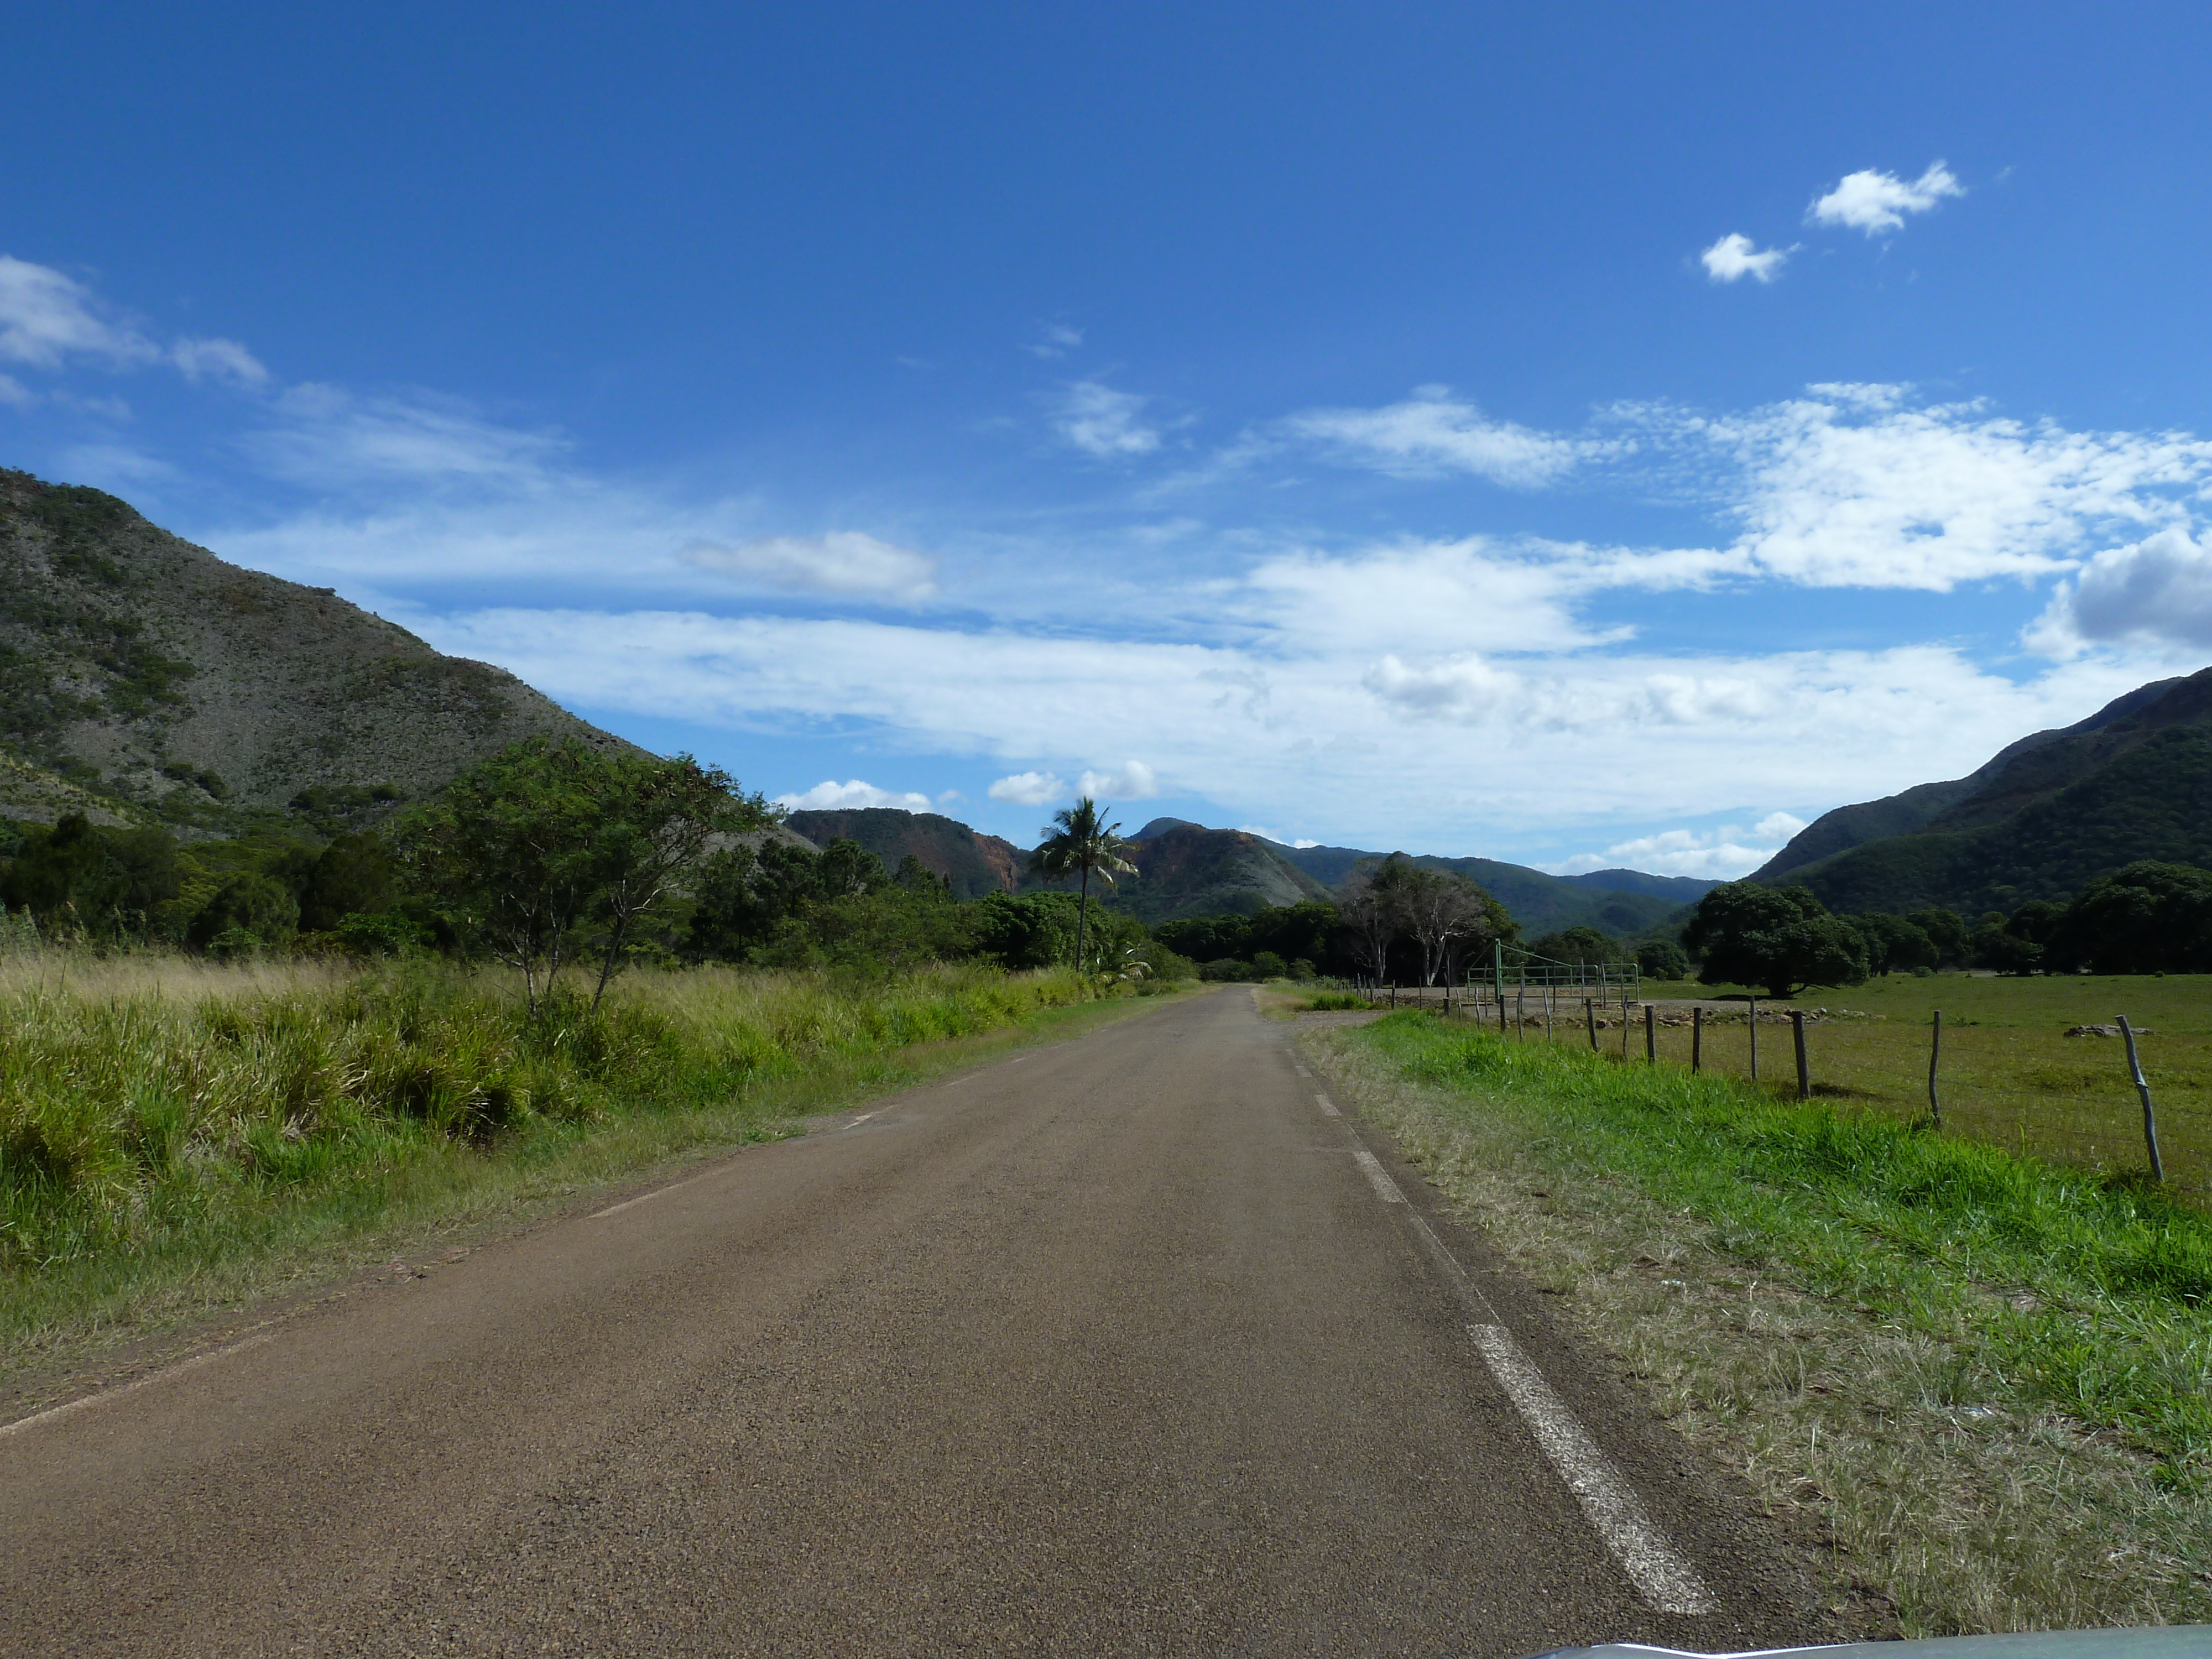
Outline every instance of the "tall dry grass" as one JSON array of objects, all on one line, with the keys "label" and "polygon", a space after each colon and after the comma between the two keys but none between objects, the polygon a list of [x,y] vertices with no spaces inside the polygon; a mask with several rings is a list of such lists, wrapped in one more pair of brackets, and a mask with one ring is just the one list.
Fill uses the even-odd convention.
[{"label": "tall dry grass", "polygon": [[300,1238],[370,1233],[404,1212],[453,1206],[515,1190],[521,1174],[558,1164],[604,1174],[701,1142],[726,1144],[780,1133],[780,1120],[837,1088],[887,1078],[918,1047],[1001,1030],[1082,999],[1082,986],[1066,972],[1011,975],[977,968],[929,969],[880,985],[724,969],[638,973],[620,981],[596,1018],[580,996],[556,994],[532,1018],[508,976],[429,961],[368,968],[310,963],[228,966],[158,953],[104,957],[41,948],[0,956],[0,1323],[14,1344],[36,1343],[75,1321],[125,1316],[149,1284],[201,1278]]}]

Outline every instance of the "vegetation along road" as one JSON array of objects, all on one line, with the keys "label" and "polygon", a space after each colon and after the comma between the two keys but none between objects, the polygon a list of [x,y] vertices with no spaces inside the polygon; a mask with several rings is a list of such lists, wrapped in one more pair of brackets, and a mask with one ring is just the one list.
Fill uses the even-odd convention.
[{"label": "vegetation along road", "polygon": [[1543,1298],[1429,1204],[1422,1183],[1324,1093],[1277,1024],[1232,988],[828,1119],[815,1133],[697,1166],[663,1186],[622,1189],[451,1264],[302,1312],[131,1387],[57,1407],[0,1431],[6,1576],[0,1643],[10,1653],[1234,1651],[1512,1655],[1606,1637],[1725,1649],[1816,1638],[1829,1628],[1788,1548],[1543,1312]]}]

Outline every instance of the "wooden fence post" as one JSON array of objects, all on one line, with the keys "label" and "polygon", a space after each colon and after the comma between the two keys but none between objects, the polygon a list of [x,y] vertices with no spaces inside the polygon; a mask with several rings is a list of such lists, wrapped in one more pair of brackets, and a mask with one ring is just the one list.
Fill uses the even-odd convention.
[{"label": "wooden fence post", "polygon": [[1940,1129],[1942,1121],[1937,1077],[1942,1032],[1942,1016],[1939,1009],[1933,1012],[1931,1048],[1928,1080],[1928,1095],[1933,1124]]},{"label": "wooden fence post", "polygon": [[1593,999],[1585,998],[1585,1015],[1589,1046],[1594,1054],[1598,1048]]},{"label": "wooden fence post", "polygon": [[1692,1045],[1691,1064],[1693,1074],[1701,1069],[1702,1026],[1702,1005],[1693,1005],[1692,1016]]},{"label": "wooden fence post", "polygon": [[1756,1022],[1757,1001],[1754,997],[1748,1000],[1748,1014],[1750,1079],[1754,1084],[1758,1079],[1758,1048]]},{"label": "wooden fence post", "polygon": [[1647,1065],[1656,1064],[1656,1042],[1655,1009],[1653,1004],[1646,1003],[1644,1006],[1645,1042]]},{"label": "wooden fence post", "polygon": [[2140,1063],[2133,1030],[2124,1015],[2117,1018],[2126,1044],[2126,1051],[2133,1080],[2142,1103],[2144,1134],[2153,1181],[2162,1182],[2163,1176],[2152,1097]]},{"label": "wooden fence post", "polygon": [[1802,1102],[1810,1099],[1810,1087],[1805,1033],[1805,1016],[1802,1010],[1792,1009],[1791,1013],[1798,1085],[1798,1097]]},{"label": "wooden fence post", "polygon": [[1525,988],[1516,989],[1515,1002],[1514,1025],[1514,1034],[1516,1040],[1525,1039]]},{"label": "wooden fence post", "polygon": [[1397,984],[1394,978],[1390,987],[1389,1006],[1392,1010],[1395,1010],[1397,1004]]}]

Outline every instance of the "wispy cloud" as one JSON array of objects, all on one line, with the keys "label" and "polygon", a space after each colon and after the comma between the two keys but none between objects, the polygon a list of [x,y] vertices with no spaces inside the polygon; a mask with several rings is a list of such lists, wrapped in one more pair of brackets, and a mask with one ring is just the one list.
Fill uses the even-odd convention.
[{"label": "wispy cloud", "polygon": [[323,489],[398,486],[495,486],[505,491],[531,492],[555,483],[555,465],[572,446],[558,433],[521,428],[492,420],[465,401],[422,392],[362,397],[328,385],[308,383],[290,387],[276,402],[271,422],[243,440],[248,453],[264,470],[283,479]]},{"label": "wispy cloud", "polygon": [[729,546],[702,538],[684,546],[679,556],[692,566],[789,592],[914,602],[927,599],[937,592],[935,559],[859,532],[839,532],[817,536],[763,538]]},{"label": "wispy cloud", "polygon": [[1100,459],[1127,459],[1152,453],[1161,447],[1160,428],[1146,421],[1143,415],[1151,399],[1142,395],[1119,391],[1093,380],[1079,380],[1066,386],[1057,399],[1053,424],[1058,435],[1072,447]]},{"label": "wispy cloud", "polygon": [[158,361],[161,349],[133,326],[111,315],[88,288],[58,270],[0,254],[0,358],[46,369],[58,368],[70,356],[91,356],[120,367]]},{"label": "wispy cloud", "polygon": [[1061,323],[1046,325],[1038,338],[1024,348],[1031,355],[1043,360],[1057,359],[1084,344],[1085,334],[1083,330]]},{"label": "wispy cloud", "polygon": [[914,811],[928,811],[933,806],[929,796],[915,792],[896,792],[879,788],[857,779],[841,783],[829,779],[802,793],[788,793],[775,798],[775,805],[793,811],[832,811],[889,807]]},{"label": "wispy cloud", "polygon": [[1702,252],[1699,257],[1711,281],[1719,283],[1732,283],[1747,276],[1763,284],[1773,282],[1792,250],[1782,248],[1757,249],[1750,238],[1735,232],[1723,236]]},{"label": "wispy cloud", "polygon": [[1276,430],[1295,442],[1312,447],[1330,459],[1401,477],[1431,477],[1453,473],[1469,474],[1514,488],[1535,489],[1554,483],[1574,468],[1592,448],[1588,442],[1485,418],[1472,404],[1451,398],[1448,388],[1427,386],[1404,402],[1373,409],[1319,409],[1289,416]]},{"label": "wispy cloud", "polygon": [[1907,180],[1886,171],[1869,169],[1847,173],[1832,190],[1817,198],[1808,210],[1808,222],[1861,230],[1869,236],[1902,229],[1905,215],[1929,212],[1946,198],[1964,196],[1966,189],[1940,159],[1930,165],[1917,179]]},{"label": "wispy cloud", "polygon": [[169,349],[168,358],[191,382],[204,380],[224,381],[244,387],[258,387],[270,381],[269,372],[246,348],[236,341],[219,337],[179,339]]}]

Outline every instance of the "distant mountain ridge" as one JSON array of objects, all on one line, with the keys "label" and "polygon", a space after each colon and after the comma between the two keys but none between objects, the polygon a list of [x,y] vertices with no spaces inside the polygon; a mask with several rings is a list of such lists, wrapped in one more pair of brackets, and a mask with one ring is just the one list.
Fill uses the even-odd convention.
[{"label": "distant mountain ridge", "polygon": [[2212,669],[2139,687],[2073,726],[2033,734],[2009,745],[1965,779],[1916,787],[1882,799],[1840,808],[1817,819],[1749,879],[1770,884],[1804,884],[1835,910],[1858,911],[1948,907],[1968,914],[2069,898],[2092,879],[2142,859],[2212,866]]},{"label": "distant mountain ridge", "polygon": [[574,737],[602,748],[630,746],[574,717],[502,669],[441,654],[422,640],[334,595],[239,568],[154,526],[123,501],[93,489],[49,484],[25,472],[0,470],[0,813],[46,822],[65,811],[165,823],[187,834],[234,830],[312,790],[413,797],[429,793],[505,744],[534,735]]},{"label": "distant mountain ridge", "polygon": [[[1290,847],[1250,831],[1212,829],[1188,820],[1162,816],[1147,823],[1131,837],[1136,873],[1120,878],[1105,902],[1149,923],[1193,916],[1254,913],[1261,908],[1328,898],[1360,862],[1382,855],[1357,848]],[[1495,860],[1420,855],[1415,863],[1465,872],[1497,896],[1531,936],[1579,924],[1622,936],[1648,931],[1717,883],[1622,871],[1563,878]],[[843,835],[894,865],[911,852],[963,896],[1068,884],[1044,883],[1027,872],[1028,851],[940,815],[878,808],[842,811],[799,811],[789,816],[787,827],[820,845]]]}]

